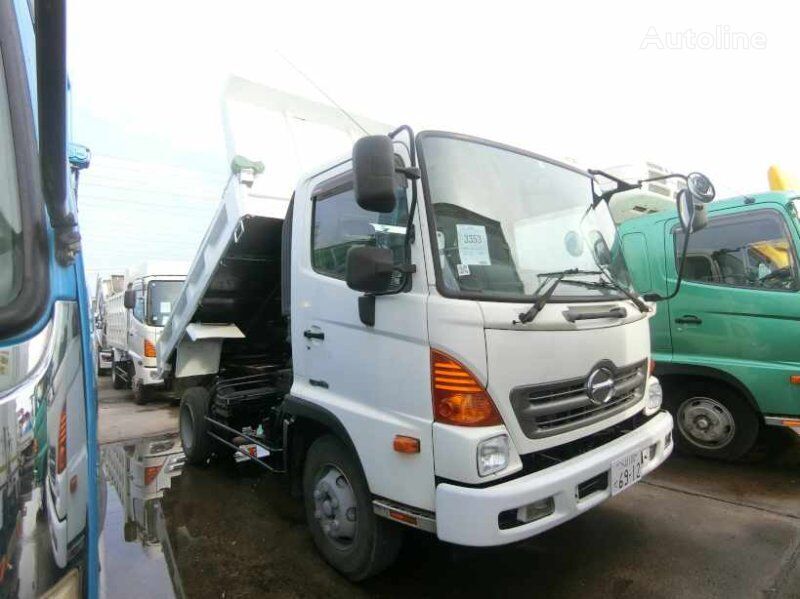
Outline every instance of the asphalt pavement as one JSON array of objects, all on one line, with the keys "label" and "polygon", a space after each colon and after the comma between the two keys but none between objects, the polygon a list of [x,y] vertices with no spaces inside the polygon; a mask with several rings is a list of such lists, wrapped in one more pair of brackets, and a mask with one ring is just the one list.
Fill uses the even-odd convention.
[{"label": "asphalt pavement", "polygon": [[[383,574],[356,586],[330,569],[316,553],[305,525],[302,507],[291,495],[285,481],[248,464],[216,463],[204,468],[185,467],[158,483],[159,488],[138,500],[145,509],[109,509],[104,536],[104,586],[115,597],[140,597],[146,587],[148,596],[227,597],[432,597],[437,596],[640,597],[800,598],[800,437],[773,430],[747,464],[728,464],[675,456],[640,483],[571,522],[532,539],[503,548],[473,549],[446,545],[425,534],[410,530],[398,562]],[[100,438],[107,443],[122,443],[129,448],[142,437],[177,440],[177,409],[165,398],[137,407],[129,392],[111,391],[108,379],[100,379]],[[125,542],[122,533],[124,521],[132,519],[139,524],[139,535]],[[135,506],[137,498],[115,497],[119,504]]]}]

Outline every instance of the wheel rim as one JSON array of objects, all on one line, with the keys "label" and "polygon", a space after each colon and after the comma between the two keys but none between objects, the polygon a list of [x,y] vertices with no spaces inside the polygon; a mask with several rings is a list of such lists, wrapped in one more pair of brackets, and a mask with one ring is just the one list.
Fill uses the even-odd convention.
[{"label": "wheel rim", "polygon": [[693,444],[704,449],[721,449],[730,444],[736,434],[736,427],[734,417],[728,408],[716,399],[705,397],[692,397],[681,404],[678,413],[677,422],[679,429],[685,438]]},{"label": "wheel rim", "polygon": [[180,433],[181,441],[184,451],[190,451],[192,446],[192,439],[193,425],[191,413],[185,405],[182,411],[180,421]]},{"label": "wheel rim", "polygon": [[326,537],[331,543],[340,548],[350,547],[354,543],[357,531],[357,504],[355,494],[348,479],[336,466],[329,464],[321,468],[315,479],[313,494],[314,508],[314,516]]}]

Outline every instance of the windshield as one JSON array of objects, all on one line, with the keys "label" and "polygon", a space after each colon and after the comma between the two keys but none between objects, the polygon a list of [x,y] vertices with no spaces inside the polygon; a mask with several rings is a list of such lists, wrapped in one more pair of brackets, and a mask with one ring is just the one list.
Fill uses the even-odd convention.
[{"label": "windshield", "polygon": [[183,285],[183,281],[151,281],[148,286],[148,305],[146,318],[149,325],[156,326],[164,326],[170,315],[175,301]]},{"label": "windshield", "polygon": [[605,202],[592,209],[591,179],[582,172],[506,148],[475,140],[436,134],[421,134],[420,143],[427,195],[432,211],[439,256],[440,285],[446,292],[468,297],[510,300],[530,298],[544,280],[542,274],[574,269],[592,271],[603,270],[606,275],[572,274],[561,282],[551,301],[580,299],[595,300],[621,296],[609,280],[630,290],[630,280],[613,220]]},{"label": "windshield", "polygon": [[22,277],[21,221],[16,169],[14,143],[11,127],[11,117],[1,54],[0,57],[0,308],[9,305],[19,293]]}]

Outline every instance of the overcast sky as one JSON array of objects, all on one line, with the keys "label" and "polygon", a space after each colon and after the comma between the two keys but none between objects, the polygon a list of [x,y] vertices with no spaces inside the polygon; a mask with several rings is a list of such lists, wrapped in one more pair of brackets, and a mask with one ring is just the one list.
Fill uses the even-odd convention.
[{"label": "overcast sky", "polygon": [[[650,160],[677,170],[701,170],[713,178],[721,195],[765,190],[767,166],[776,163],[800,173],[798,130],[797,23],[788,3],[707,3],[690,2],[544,3],[468,2],[247,2],[71,0],[69,4],[69,65],[72,87],[74,138],[102,158],[86,174],[88,197],[81,214],[89,269],[112,269],[173,247],[177,258],[190,258],[212,212],[227,172],[220,108],[221,87],[231,73],[322,101],[326,100],[286,63],[282,54],[346,108],[390,124],[411,123],[416,129],[435,128],[471,133],[595,167]],[[134,222],[137,230],[124,237],[132,252],[122,255],[104,251],[116,232],[106,224],[113,215],[119,228]],[[127,195],[102,191],[92,177],[118,178],[105,167],[128,171]],[[156,209],[141,218],[143,204],[165,207],[172,226],[149,227]],[[186,179],[198,190],[197,197],[181,197]],[[136,161],[134,173],[119,159]],[[133,182],[150,180],[143,191]]]}]

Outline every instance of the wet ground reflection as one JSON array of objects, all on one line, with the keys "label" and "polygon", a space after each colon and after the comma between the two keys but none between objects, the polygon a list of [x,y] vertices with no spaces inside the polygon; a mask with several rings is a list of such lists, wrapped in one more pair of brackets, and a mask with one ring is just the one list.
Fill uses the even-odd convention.
[{"label": "wet ground reflection", "polygon": [[301,503],[292,497],[287,482],[248,463],[216,462],[202,468],[182,467],[182,455],[175,435],[105,447],[103,454],[109,487],[108,515],[104,535],[102,579],[107,596],[112,597],[392,597],[458,595],[468,596],[529,595],[534,593],[552,597],[597,596],[705,596],[750,597],[770,589],[773,597],[794,597],[800,589],[800,565],[786,561],[800,536],[800,514],[796,497],[800,495],[800,445],[794,437],[776,455],[754,465],[734,465],[681,458],[670,459],[661,472],[586,515],[531,540],[511,546],[488,549],[457,548],[440,543],[430,536],[410,530],[398,563],[382,575],[359,585],[351,584],[328,567],[316,553],[306,527]]}]

